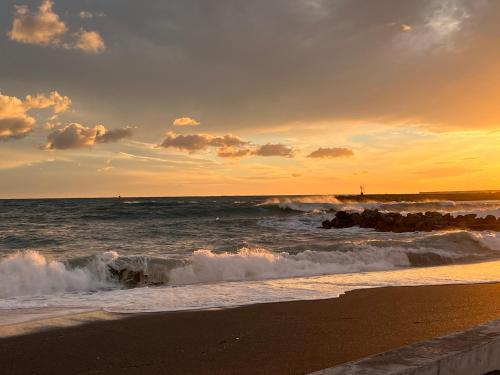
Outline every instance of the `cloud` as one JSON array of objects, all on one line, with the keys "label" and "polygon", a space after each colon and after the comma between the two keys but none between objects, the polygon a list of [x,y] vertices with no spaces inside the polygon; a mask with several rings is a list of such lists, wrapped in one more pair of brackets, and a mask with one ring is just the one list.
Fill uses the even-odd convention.
[{"label": "cloud", "polygon": [[[406,24],[401,25],[402,31],[406,31],[405,35],[401,35],[399,42],[402,47],[413,52],[422,53],[428,50],[440,48],[450,50],[456,49],[455,39],[463,29],[467,20],[471,15],[468,7],[463,1],[451,0],[433,0],[424,11],[425,15],[422,21],[413,26]],[[409,34],[408,31],[414,31]]]},{"label": "cloud", "polygon": [[82,19],[89,19],[93,18],[94,14],[88,11],[80,11],[79,13],[79,17]]},{"label": "cloud", "polygon": [[91,54],[98,54],[102,52],[106,49],[106,45],[103,39],[99,33],[95,31],[86,31],[82,29],[76,35],[76,40],[73,48],[79,49]]},{"label": "cloud", "polygon": [[36,122],[27,112],[33,109],[42,109],[51,108],[54,114],[66,111],[71,105],[70,97],[64,96],[55,91],[47,95],[43,94],[29,95],[23,100],[16,97],[0,94],[0,140],[6,140],[23,138],[31,132]]},{"label": "cloud", "polygon": [[53,112],[56,114],[67,111],[71,105],[71,100],[68,96],[63,96],[56,91],[52,91],[48,96],[43,94],[38,94],[34,96],[28,95],[25,101],[25,105],[31,109],[42,109],[50,107],[53,107]]},{"label": "cloud", "polygon": [[312,158],[330,158],[349,157],[354,156],[354,152],[351,150],[347,148],[319,148],[308,155],[307,157]]},{"label": "cloud", "polygon": [[271,156],[292,157],[293,155],[293,150],[292,148],[282,144],[273,144],[269,143],[258,147],[253,153],[255,155],[268,157],[266,156]]},{"label": "cloud", "polygon": [[160,146],[167,148],[171,147],[190,152],[193,152],[205,149],[209,147],[224,148],[244,146],[249,143],[238,137],[229,134],[222,136],[215,136],[207,134],[195,134],[183,135],[172,132],[168,132],[165,139]]},{"label": "cloud", "polygon": [[[268,128],[296,124],[325,123],[333,129],[338,123],[359,122],[398,125],[411,123],[433,129],[494,128],[500,124],[500,112],[496,110],[500,77],[497,73],[500,53],[494,42],[500,29],[497,16],[500,9],[499,1],[441,0],[384,0],[375,13],[369,2],[361,0],[339,1],[223,1],[213,4],[213,12],[206,16],[198,2],[151,0],[152,6],[139,8],[131,2],[121,2],[119,11],[107,22],[97,19],[99,11],[89,7],[104,39],[113,34],[134,42],[134,49],[117,42],[115,52],[91,67],[85,59],[73,59],[68,64],[55,56],[37,55],[37,49],[23,49],[23,57],[12,64],[10,59],[0,59],[0,70],[25,79],[16,80],[18,86],[29,84],[25,71],[32,71],[37,58],[44,60],[35,69],[50,82],[61,80],[61,70],[73,78],[64,83],[71,91],[79,90],[82,100],[91,100],[98,90],[103,101],[108,103],[132,123],[144,121],[136,107],[147,107],[151,124],[187,115],[207,126],[206,133],[249,132],[263,124]],[[53,9],[70,29],[65,36],[78,31],[81,22],[85,29],[94,29],[80,21],[78,14],[84,8],[81,1],[55,1]],[[6,56],[17,56],[20,46],[8,42],[2,49]],[[125,82],[135,90],[123,90],[118,98],[113,88]],[[3,1],[0,6],[0,14],[8,14],[13,1]],[[153,124],[143,128],[149,137],[158,131]],[[41,0],[16,1],[20,4],[40,4]],[[401,24],[411,25],[412,31],[402,32]],[[268,35],[281,35],[280,44]],[[322,16],[318,17],[312,9],[320,9]],[[30,5],[30,12],[38,10]],[[258,59],[264,53],[267,59]],[[77,16],[71,19],[64,14]]]},{"label": "cloud", "polygon": [[[70,33],[68,27],[53,10],[54,3],[50,0],[42,0],[41,4],[36,12],[30,12],[28,6],[22,5],[15,5],[15,14],[11,31],[8,34],[11,40],[23,43],[44,46],[60,47],[66,49],[77,49],[85,52],[94,54],[103,52],[106,48],[105,42],[97,31],[87,31],[82,29],[78,32]],[[88,12],[83,12],[84,15],[88,15]],[[79,16],[82,17],[82,11]]]},{"label": "cloud", "polygon": [[64,127],[53,131],[48,135],[46,144],[44,148],[48,150],[60,149],[61,150],[89,147],[93,147],[97,143],[110,143],[119,141],[121,139],[132,136],[130,128],[107,130],[105,126],[100,124],[96,125],[93,127],[89,127],[76,123],[72,123]]},{"label": "cloud", "polygon": [[87,11],[83,10],[78,13],[80,18],[83,19],[91,19],[95,17],[102,17],[106,16],[104,12],[94,13]]},{"label": "cloud", "polygon": [[113,143],[125,138],[130,138],[132,135],[132,130],[129,126],[124,128],[118,128],[110,130],[108,130],[104,133],[99,134],[99,135],[96,139],[97,142],[102,143]]},{"label": "cloud", "polygon": [[31,132],[35,121],[34,119],[28,116],[23,117],[13,118],[0,118],[0,140],[5,140],[22,138]]},{"label": "cloud", "polygon": [[249,149],[245,148],[240,149],[232,147],[228,147],[230,148],[221,148],[219,149],[217,154],[219,157],[226,158],[239,158],[250,155],[253,152]]},{"label": "cloud", "polygon": [[175,119],[172,124],[175,126],[193,126],[200,125],[200,122],[190,117],[181,117]]},{"label": "cloud", "polygon": [[69,30],[64,22],[60,20],[59,16],[52,11],[53,2],[49,0],[43,0],[36,13],[31,13],[28,7],[24,5],[15,6],[15,17],[13,23],[12,29],[9,33],[11,40],[24,43],[44,45],[60,45],[62,42],[61,37]]},{"label": "cloud", "polygon": [[69,149],[87,147],[92,147],[96,142],[96,138],[101,132],[105,134],[106,130],[103,125],[97,125],[93,127],[86,127],[77,123],[72,123],[61,129],[57,129],[50,133],[47,138],[48,141],[45,147],[47,149]]},{"label": "cloud", "polygon": [[411,25],[405,24],[401,24],[400,26],[402,31],[407,32],[411,31],[413,29]]},{"label": "cloud", "polygon": [[213,148],[217,149],[217,156],[224,158],[239,158],[252,155],[259,156],[270,156],[293,157],[293,149],[283,144],[273,144],[269,143],[264,145],[254,145],[249,142],[244,140],[239,137],[229,134],[222,136],[215,136],[208,134],[193,134],[183,135],[172,132],[168,132],[165,139],[160,145],[160,147],[170,148],[174,148],[191,153],[209,148]]}]

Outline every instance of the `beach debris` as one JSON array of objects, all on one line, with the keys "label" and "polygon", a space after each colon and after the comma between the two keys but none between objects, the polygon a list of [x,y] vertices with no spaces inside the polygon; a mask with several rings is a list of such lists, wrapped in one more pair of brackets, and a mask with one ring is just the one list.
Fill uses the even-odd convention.
[{"label": "beach debris", "polygon": [[397,212],[381,212],[376,209],[365,209],[362,213],[356,212],[338,211],[332,220],[326,220],[322,222],[322,227],[326,229],[335,228],[348,228],[356,226],[363,228],[371,228],[381,232],[395,232],[399,233],[406,232],[428,231],[452,229],[463,229],[480,231],[485,230],[500,230],[500,220],[493,215],[489,215],[483,218],[473,214],[460,215],[454,216],[449,213],[444,214],[440,212],[433,211],[414,213],[409,213],[405,215]]}]

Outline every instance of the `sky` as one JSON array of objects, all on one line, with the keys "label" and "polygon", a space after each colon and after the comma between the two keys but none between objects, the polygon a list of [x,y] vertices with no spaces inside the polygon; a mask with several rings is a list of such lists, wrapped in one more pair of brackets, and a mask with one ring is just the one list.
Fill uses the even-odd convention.
[{"label": "sky", "polygon": [[1,0],[0,5],[0,198],[59,197],[309,194],[357,193],[362,183],[367,193],[395,193],[446,190],[500,189],[500,4],[497,0],[217,0],[150,0],[146,3],[129,0]]}]

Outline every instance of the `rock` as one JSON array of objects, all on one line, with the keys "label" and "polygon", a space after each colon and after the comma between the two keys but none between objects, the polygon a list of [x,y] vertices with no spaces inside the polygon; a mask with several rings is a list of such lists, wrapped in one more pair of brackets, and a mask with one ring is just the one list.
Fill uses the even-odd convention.
[{"label": "rock", "polygon": [[326,220],[322,222],[322,228],[326,229],[330,229],[332,226],[331,222],[329,221],[331,220]]},{"label": "rock", "polygon": [[492,215],[487,215],[484,219],[485,226],[486,225],[496,225],[497,221],[496,217]]},{"label": "rock", "polygon": [[353,226],[357,224],[356,223],[353,217],[353,214],[349,213],[345,211],[338,211],[336,214],[335,218],[331,223],[333,227],[338,228],[348,228]]},{"label": "rock", "polygon": [[331,221],[326,220],[322,223],[322,227],[326,229],[335,228],[348,228],[354,226],[358,226],[362,228],[372,228],[378,231],[387,232],[397,232],[428,231],[450,229],[495,230],[500,229],[500,218],[490,215],[484,218],[478,218],[476,214],[459,215],[455,217],[448,213],[444,215],[440,212],[430,211],[423,213],[409,213],[405,216],[397,212],[382,213],[375,209],[373,210],[367,209],[360,213],[356,212],[338,211],[335,216]]}]

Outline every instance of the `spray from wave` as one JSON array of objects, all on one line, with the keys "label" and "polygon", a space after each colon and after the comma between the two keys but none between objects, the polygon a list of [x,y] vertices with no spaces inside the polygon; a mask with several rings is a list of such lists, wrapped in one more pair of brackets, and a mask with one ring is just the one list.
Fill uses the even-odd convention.
[{"label": "spray from wave", "polygon": [[282,209],[286,210],[317,213],[318,212],[333,210],[344,205],[334,196],[328,195],[324,196],[308,196],[286,197],[274,197],[267,199],[262,203],[258,204],[261,206],[277,206]]}]

